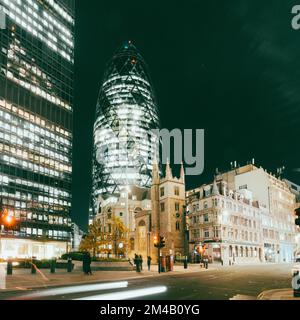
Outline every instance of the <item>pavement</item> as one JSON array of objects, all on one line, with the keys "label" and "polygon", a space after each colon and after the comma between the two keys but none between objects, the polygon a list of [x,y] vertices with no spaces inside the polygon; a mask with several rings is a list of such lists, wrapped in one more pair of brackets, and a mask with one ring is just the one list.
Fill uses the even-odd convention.
[{"label": "pavement", "polygon": [[300,297],[298,298],[294,297],[293,290],[288,288],[284,289],[277,289],[264,291],[256,298],[259,300],[293,300],[300,301]]},{"label": "pavement", "polygon": [[[153,277],[161,277],[173,275],[207,271],[206,269],[198,267],[200,265],[189,265],[187,270],[182,266],[174,266],[173,272],[163,273],[158,274],[158,265],[152,265],[149,272],[145,265],[142,272],[138,273],[135,271],[94,271],[92,275],[84,275],[79,269],[69,273],[65,270],[56,269],[56,273],[51,274],[49,270],[38,270],[36,274],[31,274],[30,269],[13,269],[13,275],[5,276],[5,289],[0,287],[0,300],[1,298],[1,293],[12,291],[24,291],[32,289],[36,289],[52,287],[91,283],[97,283],[105,281],[110,281],[129,280]],[[217,266],[210,266],[208,270],[214,270]]]}]

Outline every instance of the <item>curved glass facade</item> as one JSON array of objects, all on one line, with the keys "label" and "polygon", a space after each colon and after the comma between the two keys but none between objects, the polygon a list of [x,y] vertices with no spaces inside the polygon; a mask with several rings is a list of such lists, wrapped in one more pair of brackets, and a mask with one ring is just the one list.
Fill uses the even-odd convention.
[{"label": "curved glass facade", "polygon": [[93,176],[93,203],[94,213],[98,212],[99,197],[105,199],[113,195],[118,195],[123,186],[130,186],[149,187],[151,183],[151,175],[153,160],[158,154],[158,139],[156,133],[150,130],[159,128],[159,116],[155,96],[145,62],[132,43],[128,41],[119,49],[108,64],[105,76],[100,91],[96,111],[96,118],[94,126]]}]

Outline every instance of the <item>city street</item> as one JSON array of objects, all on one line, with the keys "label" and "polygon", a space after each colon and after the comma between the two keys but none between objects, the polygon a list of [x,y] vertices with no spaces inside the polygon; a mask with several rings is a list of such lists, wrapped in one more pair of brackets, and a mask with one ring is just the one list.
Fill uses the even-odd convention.
[{"label": "city street", "polygon": [[[91,284],[77,286],[55,287],[62,291],[47,291],[54,289],[47,288],[37,291],[37,290],[18,292],[4,292],[0,293],[0,299],[17,299],[29,293],[33,296],[26,298],[31,299],[58,300],[64,299],[67,300],[82,299],[107,300],[130,299],[128,298],[143,300],[220,300],[239,299],[256,300],[258,295],[265,290],[291,288],[291,265],[287,264],[265,264],[263,265],[256,265],[223,267],[219,266],[198,272],[176,273],[157,275],[153,275],[143,278],[128,279],[128,284],[124,284],[125,279],[118,279],[117,274],[115,281],[101,281],[109,286],[98,289]],[[34,296],[36,293],[45,295],[43,296]],[[115,284],[115,288],[110,287]],[[99,283],[95,285],[101,286]]]}]

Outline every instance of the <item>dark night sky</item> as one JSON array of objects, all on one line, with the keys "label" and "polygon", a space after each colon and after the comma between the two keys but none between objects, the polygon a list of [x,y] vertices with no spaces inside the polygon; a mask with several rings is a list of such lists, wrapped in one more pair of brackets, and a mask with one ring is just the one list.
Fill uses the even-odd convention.
[{"label": "dark night sky", "polygon": [[200,176],[187,178],[187,188],[195,187],[212,179],[215,168],[227,169],[231,161],[237,160],[241,165],[254,157],[257,164],[275,172],[276,168],[283,165],[287,166],[286,177],[300,184],[299,144],[300,122],[300,32],[291,28],[291,9],[295,2],[284,0],[261,1],[257,0],[212,0],[208,1],[196,0],[177,1],[165,0],[133,1],[78,0],[76,18],[76,59],[73,170],[73,202],[72,217],[82,228],[87,223],[90,187],[92,133],[96,101],[106,63],[118,47],[126,40],[131,39],[147,62],[155,89],[159,104],[162,128],[205,128],[205,172]]}]

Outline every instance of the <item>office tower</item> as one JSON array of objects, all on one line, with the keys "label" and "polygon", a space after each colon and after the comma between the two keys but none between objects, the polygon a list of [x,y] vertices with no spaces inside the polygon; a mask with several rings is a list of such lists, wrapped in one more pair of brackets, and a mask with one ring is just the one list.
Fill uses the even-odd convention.
[{"label": "office tower", "polygon": [[93,176],[92,204],[94,213],[98,213],[101,201],[114,196],[118,197],[123,188],[129,186],[137,186],[142,188],[151,186],[151,175],[153,160],[159,153],[158,135],[152,130],[159,129],[159,120],[157,104],[146,64],[134,45],[129,41],[124,44],[114,55],[108,63],[100,91],[96,109],[96,117],[94,127]]},{"label": "office tower", "polygon": [[0,34],[0,194],[3,210],[9,215],[13,216],[20,225],[14,231],[6,230],[2,224],[0,257],[22,257],[35,256],[39,258],[58,256],[65,251],[70,238],[71,226],[70,215],[71,193],[72,157],[73,69],[74,63],[74,0],[0,0],[0,17],[2,21]]}]

